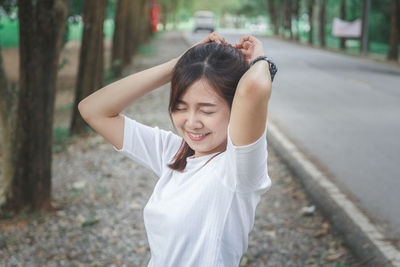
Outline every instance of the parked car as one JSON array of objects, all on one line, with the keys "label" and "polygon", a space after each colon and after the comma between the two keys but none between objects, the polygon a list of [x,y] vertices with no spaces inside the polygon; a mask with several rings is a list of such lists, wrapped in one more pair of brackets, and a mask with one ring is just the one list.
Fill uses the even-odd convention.
[{"label": "parked car", "polygon": [[208,30],[211,32],[213,32],[215,28],[215,17],[213,12],[209,11],[196,11],[194,15],[195,25],[194,32],[196,32],[199,30]]}]

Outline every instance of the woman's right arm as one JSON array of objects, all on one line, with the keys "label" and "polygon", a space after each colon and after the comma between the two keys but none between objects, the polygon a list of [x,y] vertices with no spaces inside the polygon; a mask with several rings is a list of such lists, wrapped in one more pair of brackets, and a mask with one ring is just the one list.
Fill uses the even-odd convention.
[{"label": "woman's right arm", "polygon": [[83,119],[97,132],[118,149],[121,149],[123,145],[124,122],[123,117],[119,115],[124,109],[142,96],[151,91],[158,88],[171,81],[173,69],[179,58],[175,58],[167,62],[145,70],[131,75],[127,77],[117,81],[98,90],[81,101],[78,106],[79,111]]}]

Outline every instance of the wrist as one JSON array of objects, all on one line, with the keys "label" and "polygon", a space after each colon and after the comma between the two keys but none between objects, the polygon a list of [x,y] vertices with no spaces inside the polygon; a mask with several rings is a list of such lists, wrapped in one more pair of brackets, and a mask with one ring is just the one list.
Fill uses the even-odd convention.
[{"label": "wrist", "polygon": [[261,62],[266,62],[268,66],[268,69],[270,73],[271,79],[272,82],[277,71],[277,67],[276,66],[271,59],[264,55],[265,56],[259,56],[255,58],[250,62],[249,67],[250,68],[255,64],[258,62],[263,61]]}]

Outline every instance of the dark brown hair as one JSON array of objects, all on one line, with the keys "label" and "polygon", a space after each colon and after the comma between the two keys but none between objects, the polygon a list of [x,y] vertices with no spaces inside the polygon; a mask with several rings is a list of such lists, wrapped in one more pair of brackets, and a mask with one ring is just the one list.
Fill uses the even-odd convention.
[{"label": "dark brown hair", "polygon": [[[236,88],[239,81],[242,76],[248,69],[248,65],[244,58],[243,54],[237,49],[229,45],[211,42],[195,46],[188,50],[179,60],[175,66],[171,82],[171,87],[169,107],[170,116],[175,110],[178,102],[186,91],[192,84],[200,79],[205,78],[209,84],[228,104],[231,107]],[[195,154],[194,152],[183,139],[181,145],[174,158],[172,163],[167,166],[174,170],[183,171],[186,166],[186,158]]]}]

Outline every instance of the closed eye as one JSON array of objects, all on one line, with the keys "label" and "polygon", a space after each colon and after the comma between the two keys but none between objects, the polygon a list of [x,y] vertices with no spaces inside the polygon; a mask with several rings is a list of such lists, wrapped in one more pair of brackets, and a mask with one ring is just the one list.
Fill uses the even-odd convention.
[{"label": "closed eye", "polygon": [[182,111],[186,110],[187,107],[185,107],[187,106],[180,103],[179,104],[175,106],[175,111]]},{"label": "closed eye", "polygon": [[203,113],[209,115],[216,113],[214,112],[200,111]]}]

